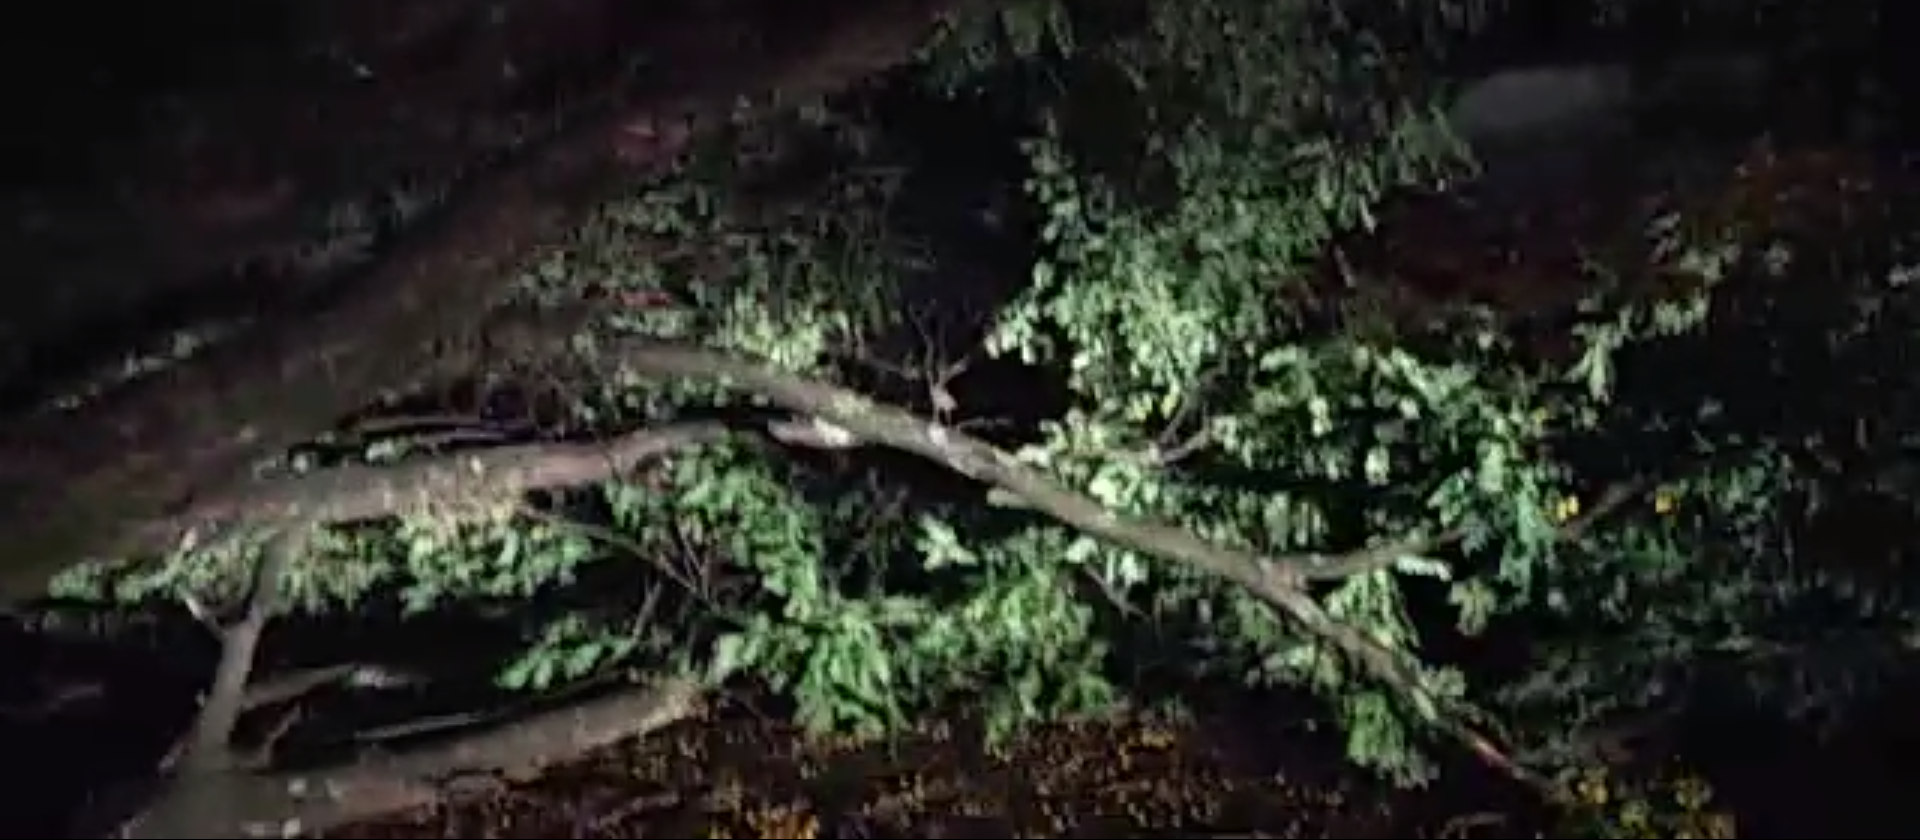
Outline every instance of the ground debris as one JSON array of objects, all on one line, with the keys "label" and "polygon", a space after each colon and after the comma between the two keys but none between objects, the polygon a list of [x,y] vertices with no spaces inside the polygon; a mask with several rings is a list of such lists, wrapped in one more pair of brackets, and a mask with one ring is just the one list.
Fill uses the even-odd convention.
[{"label": "ground debris", "polygon": [[710,837],[714,838],[925,837],[1509,837],[1534,836],[1508,808],[1486,807],[1496,791],[1457,807],[1461,796],[1393,791],[1343,765],[1336,746],[1302,731],[1274,731],[1226,716],[1142,714],[1044,727],[1002,748],[990,748],[970,723],[942,721],[881,743],[813,738],[784,723],[746,713],[721,713],[712,719],[683,725],[644,743],[624,745],[557,769],[534,782],[478,792],[470,799],[335,831],[334,838],[512,837]]}]

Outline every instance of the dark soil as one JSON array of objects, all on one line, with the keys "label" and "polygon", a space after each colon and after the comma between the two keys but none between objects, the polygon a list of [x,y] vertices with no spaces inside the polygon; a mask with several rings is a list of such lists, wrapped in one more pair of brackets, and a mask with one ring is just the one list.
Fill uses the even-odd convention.
[{"label": "dark soil", "polygon": [[[813,837],[1241,837],[1298,838],[1559,836],[1543,809],[1473,764],[1457,763],[1426,790],[1396,790],[1346,763],[1333,730],[1316,731],[1301,704],[1253,706],[1244,700],[1182,716],[1156,713],[1044,727],[995,750],[967,723],[941,722],[877,743],[815,739],[739,700],[653,738],[558,766],[544,778],[523,786],[474,785],[447,806],[352,826],[329,836],[343,838],[512,837],[628,837],[802,838]],[[1920,728],[1881,721],[1817,745],[1775,727],[1697,725],[1661,746],[1686,751],[1687,758],[1637,756],[1636,762],[1699,767],[1744,838],[1825,836],[1904,837],[1917,822],[1906,802],[1920,777],[1905,746]]]},{"label": "dark soil", "polygon": [[1347,769],[1325,738],[1308,735],[1293,716],[1257,721],[1249,713],[1147,714],[1045,727],[1000,748],[989,747],[976,727],[942,722],[878,742],[817,739],[733,701],[704,721],[688,723],[654,738],[560,767],[534,784],[501,788],[481,786],[451,806],[356,826],[329,835],[342,838],[503,837],[1160,837],[1368,837],[1529,836],[1530,814],[1485,784],[1474,802],[1461,789],[1406,795]]}]

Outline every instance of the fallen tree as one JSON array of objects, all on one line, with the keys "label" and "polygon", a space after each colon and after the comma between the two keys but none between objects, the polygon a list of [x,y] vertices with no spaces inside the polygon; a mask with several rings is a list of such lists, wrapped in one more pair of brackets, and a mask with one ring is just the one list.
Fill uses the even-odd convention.
[{"label": "fallen tree", "polygon": [[[311,528],[393,517],[429,517],[446,524],[520,505],[529,492],[604,483],[630,477],[648,460],[716,442],[736,430],[711,422],[637,431],[596,444],[533,444],[377,466],[343,468],[249,488],[243,495],[205,501],[159,526],[161,533],[209,554],[227,550],[242,536],[272,535],[260,549],[243,619],[222,630],[224,654],[196,725],[173,764],[178,774],[156,805],[133,818],[125,837],[251,836],[308,832],[432,802],[440,792],[427,781],[472,769],[524,779],[556,756],[571,756],[675,722],[696,710],[701,685],[685,677],[547,715],[533,716],[437,750],[361,762],[330,771],[258,776],[229,749],[233,730],[242,712],[312,686],[333,673],[248,689],[254,653],[289,565],[307,561]],[[1436,546],[1429,540],[1363,548],[1343,554],[1263,557],[1208,543],[1177,527],[1118,515],[1005,452],[950,426],[876,403],[850,390],[790,375],[764,363],[693,347],[649,340],[600,348],[598,358],[629,373],[666,381],[720,382],[790,411],[798,420],[775,420],[747,430],[785,444],[839,449],[881,445],[918,455],[1123,549],[1191,565],[1244,587],[1369,669],[1374,677],[1411,697],[1502,769],[1545,785],[1478,733],[1447,699],[1427,696],[1418,663],[1330,617],[1305,589],[1308,582],[1370,573]],[[1594,517],[1605,515],[1631,495],[1620,491],[1567,529],[1575,535]]]},{"label": "fallen tree", "polygon": [[[1569,757],[1554,747],[1599,715],[1669,702],[1709,680],[1690,668],[1748,652],[1713,627],[1793,627],[1779,592],[1832,596],[1755,546],[1782,527],[1809,475],[1794,468],[1809,438],[1734,389],[1775,362],[1773,313],[1789,302],[1835,331],[1859,326],[1842,306],[1814,304],[1763,278],[1773,221],[1726,213],[1750,207],[1742,182],[1605,232],[1621,248],[1616,273],[1518,275],[1525,306],[1506,309],[1407,278],[1314,270],[1335,232],[1364,223],[1388,188],[1449,174],[1453,149],[1413,98],[1426,89],[1325,44],[1367,42],[1312,4],[1152,4],[1135,20],[1053,5],[958,20],[903,85],[948,84],[946,95],[991,78],[991,95],[927,133],[960,148],[985,142],[953,128],[1014,110],[1023,170],[978,205],[1027,207],[1039,242],[1021,241],[1024,276],[925,273],[927,244],[898,233],[907,164],[869,98],[836,99],[791,116],[717,128],[670,181],[615,198],[519,279],[527,320],[515,355],[555,381],[560,418],[515,444],[438,453],[416,439],[361,439],[289,465],[290,477],[206,491],[119,534],[172,557],[70,576],[66,587],[102,598],[170,597],[253,607],[350,609],[383,592],[418,610],[486,600],[529,607],[594,570],[636,569],[647,598],[538,617],[539,641],[502,669],[502,681],[535,691],[634,667],[689,695],[736,677],[755,677],[791,695],[805,725],[875,734],[963,700],[999,732],[1045,717],[1104,709],[1125,695],[1115,661],[1146,654],[1122,641],[1149,635],[1182,674],[1302,687],[1324,696],[1355,761],[1404,781],[1431,776],[1433,747],[1456,742],[1550,796]],[[1498,618],[1529,633],[1534,670],[1503,692],[1468,686],[1466,663],[1441,658],[1434,635],[1477,635]],[[1788,359],[1809,384],[1838,382],[1827,334]],[[916,147],[922,168],[977,186],[994,178]],[[185,772],[155,813],[183,813],[206,786]],[[249,797],[271,821],[306,806],[264,791]],[[241,670],[249,623],[222,630]],[[189,746],[218,757],[224,738],[195,736]],[[203,732],[228,729],[210,697]],[[657,613],[657,591],[679,593],[671,616]],[[1673,388],[1673,370],[1713,372]]]}]

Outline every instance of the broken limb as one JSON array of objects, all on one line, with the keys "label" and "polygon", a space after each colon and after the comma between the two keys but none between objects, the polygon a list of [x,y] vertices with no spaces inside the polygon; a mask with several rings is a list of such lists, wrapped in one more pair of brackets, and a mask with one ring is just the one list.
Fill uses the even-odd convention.
[{"label": "broken limb", "polygon": [[511,779],[529,779],[548,763],[662,728],[698,712],[703,686],[691,680],[670,680],[630,689],[454,738],[437,746],[304,773],[262,773],[265,764],[235,755],[230,738],[240,715],[251,707],[294,698],[328,681],[352,675],[354,665],[305,672],[249,690],[247,684],[259,638],[273,614],[279,579],[306,549],[314,529],[312,519],[281,522],[256,567],[243,618],[224,631],[222,654],[213,685],[170,770],[172,775],[155,797],[111,836],[131,838],[226,838],[291,836],[431,803],[446,794],[436,780],[460,771],[493,773]]},{"label": "broken limb", "polygon": [[227,769],[231,759],[231,737],[248,700],[247,691],[260,639],[278,606],[280,581],[297,556],[305,553],[312,535],[312,524],[295,522],[285,526],[272,536],[256,563],[256,569],[246,599],[245,613],[235,624],[222,630],[222,651],[211,686],[205,698],[177,769],[188,775]]},{"label": "broken limb", "polygon": [[716,422],[678,424],[634,432],[597,444],[539,444],[419,458],[391,465],[342,468],[260,484],[252,495],[210,500],[156,527],[157,533],[195,537],[212,525],[212,542],[262,530],[274,534],[256,569],[240,622],[222,629],[222,656],[215,680],[192,731],[182,742],[170,786],[124,830],[127,837],[277,836],[295,826],[334,825],[435,801],[443,792],[425,780],[460,771],[498,771],[513,776],[535,772],[547,763],[667,725],[697,709],[701,686],[689,681],[670,681],[659,687],[625,692],[458,737],[445,746],[294,776],[254,773],[266,764],[233,755],[231,736],[236,720],[249,710],[294,699],[325,684],[353,676],[362,666],[344,665],[296,673],[248,687],[254,651],[271,611],[278,579],[319,525],[366,520],[421,511],[457,518],[463,507],[457,500],[498,500],[530,491],[603,482],[631,472],[647,459],[740,433],[772,435],[777,421],[734,427]]},{"label": "broken limb", "polygon": [[302,772],[247,773],[235,768],[200,779],[197,785],[171,792],[165,813],[152,808],[145,819],[117,836],[133,838],[241,838],[309,835],[379,816],[442,802],[450,793],[443,781],[459,773],[483,773],[509,782],[531,780],[551,763],[654,732],[699,714],[706,686],[693,680],[670,678],[636,685],[562,708],[458,734],[436,745],[390,754],[371,754],[346,764]]},{"label": "broken limb", "polygon": [[138,546],[146,552],[163,553],[181,548],[208,549],[246,532],[279,527],[297,520],[319,525],[349,524],[418,513],[456,520],[466,511],[490,510],[502,502],[516,504],[526,492],[589,486],[632,474],[646,461],[743,434],[761,434],[786,445],[817,449],[835,449],[858,445],[858,440],[810,419],[730,423],[715,421],[674,423],[640,429],[593,443],[536,443],[412,458],[390,464],[345,466],[256,484],[238,492],[201,499],[185,510],[139,529]]},{"label": "broken limb", "polygon": [[229,778],[240,769],[232,748],[232,736],[247,699],[246,692],[260,638],[278,605],[280,582],[288,566],[308,550],[313,530],[312,522],[292,521],[281,524],[257,559],[242,618],[222,631],[222,651],[213,680],[192,728],[168,771],[172,775],[153,802],[135,816],[121,831],[127,837],[164,837],[191,836],[183,820],[200,820],[210,813],[220,813],[230,799]]},{"label": "broken limb", "polygon": [[[1381,644],[1328,614],[1308,591],[1305,570],[1328,560],[1311,554],[1270,557],[1207,542],[1186,529],[1116,513],[1018,461],[1013,455],[971,436],[835,386],[805,379],[737,355],[656,340],[628,339],[598,348],[606,362],[643,377],[722,383],[814,420],[814,426],[835,429],[866,442],[915,454],[1018,498],[1025,506],[1106,541],[1166,560],[1187,564],[1240,585],[1285,615],[1308,633],[1341,652],[1373,678],[1399,693],[1429,724],[1451,735],[1500,771],[1543,792],[1552,788],[1546,779],[1510,758],[1494,739],[1477,730],[1480,714],[1472,706],[1431,691],[1417,661],[1407,652]],[[1352,556],[1373,556],[1382,550],[1375,548]]]},{"label": "broken limb", "polygon": [[[388,466],[347,468],[264,484],[253,495],[211,499],[165,524],[172,534],[191,534],[211,523],[225,529],[274,528],[376,518],[420,510],[457,517],[447,498],[493,500],[543,487],[575,486],[608,480],[636,468],[644,459],[750,431],[803,446],[881,445],[918,454],[1018,497],[1024,505],[1104,539],[1166,559],[1193,564],[1245,586],[1312,634],[1345,653],[1367,673],[1407,696],[1435,726],[1454,735],[1486,760],[1522,780],[1541,783],[1473,726],[1474,709],[1433,696],[1409,653],[1381,646],[1326,614],[1305,588],[1304,578],[1271,571],[1287,563],[1325,563],[1314,555],[1268,558],[1207,543],[1181,528],[1120,517],[980,440],[836,387],[801,379],[739,357],[661,342],[628,341],[601,348],[630,369],[651,377],[724,381],[776,403],[801,417],[743,428],[712,422],[643,429],[600,444],[540,444],[422,458]],[[675,681],[662,690],[627,693],[461,737],[445,748],[376,759],[300,776],[250,775],[235,767],[207,775],[166,798],[134,836],[242,836],[245,825],[314,828],[431,802],[444,793],[425,780],[459,770],[530,771],[593,746],[643,733],[692,709],[702,686]],[[1380,553],[1371,549],[1345,556],[1349,559]]]},{"label": "broken limb", "polygon": [[305,517],[318,524],[333,525],[361,522],[418,512],[456,516],[461,509],[485,507],[501,500],[517,500],[528,491],[585,486],[629,474],[646,460],[735,434],[726,424],[698,422],[637,430],[604,442],[528,444],[409,459],[392,464],[347,466],[256,484],[233,493],[200,500],[183,512],[148,524],[138,531],[138,546],[146,552],[162,553],[181,547],[206,547],[252,528],[266,527],[290,518]]}]

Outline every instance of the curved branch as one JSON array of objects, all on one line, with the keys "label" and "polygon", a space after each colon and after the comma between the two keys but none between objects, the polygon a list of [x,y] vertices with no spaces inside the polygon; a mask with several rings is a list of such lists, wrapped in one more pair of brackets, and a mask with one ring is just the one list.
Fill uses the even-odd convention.
[{"label": "curved branch", "polygon": [[571,488],[604,482],[635,470],[645,460],[737,433],[721,422],[696,422],[641,429],[597,443],[536,443],[409,459],[390,464],[345,466],[267,482],[201,500],[179,513],[138,528],[131,545],[141,554],[160,554],[182,546],[209,547],[246,531],[303,519],[324,525],[348,524],[425,511],[457,517],[460,511],[482,508],[500,500],[515,500],[529,491]]},{"label": "curved branch", "polygon": [[608,363],[625,367],[629,373],[657,379],[690,379],[721,383],[816,420],[816,424],[873,444],[916,454],[1020,499],[1028,507],[1103,540],[1160,558],[1193,566],[1240,585],[1293,620],[1307,632],[1340,650],[1372,677],[1400,693],[1431,724],[1452,734],[1487,761],[1523,782],[1544,788],[1545,780],[1519,766],[1471,723],[1478,715],[1470,706],[1430,691],[1421,675],[1418,662],[1409,654],[1383,644],[1329,615],[1306,589],[1308,577],[1302,570],[1324,562],[1317,554],[1270,557],[1204,541],[1187,530],[1164,523],[1118,514],[1022,463],[1004,450],[954,429],[876,402],[852,391],[789,374],[762,363],[726,353],[653,340],[629,339],[600,347]]}]

